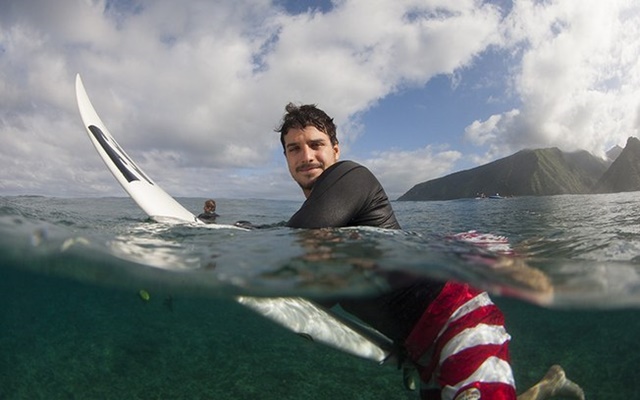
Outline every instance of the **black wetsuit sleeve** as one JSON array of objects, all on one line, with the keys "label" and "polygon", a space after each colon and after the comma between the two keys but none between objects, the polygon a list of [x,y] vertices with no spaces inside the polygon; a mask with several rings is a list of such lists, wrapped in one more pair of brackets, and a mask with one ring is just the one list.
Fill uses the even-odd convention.
[{"label": "black wetsuit sleeve", "polygon": [[334,164],[319,177],[309,197],[297,213],[293,215],[287,224],[289,227],[302,228],[314,228],[356,226],[373,226],[392,229],[400,229],[387,196],[379,182],[369,170],[359,164],[349,161],[345,161]]}]

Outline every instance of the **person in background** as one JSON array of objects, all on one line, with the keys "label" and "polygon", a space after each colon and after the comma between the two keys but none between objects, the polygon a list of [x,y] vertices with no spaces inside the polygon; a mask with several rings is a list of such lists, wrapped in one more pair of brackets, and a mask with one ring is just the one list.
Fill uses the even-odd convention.
[{"label": "person in background", "polygon": [[[341,299],[339,302],[343,309],[364,321],[394,341],[404,356],[404,364],[418,371],[420,383],[420,395],[422,399],[517,399],[508,346],[511,338],[504,327],[504,316],[487,294],[462,283],[437,281],[432,279],[404,276],[400,273],[388,273],[386,277],[394,290],[364,299]],[[339,161],[340,150],[333,119],[314,105],[295,105],[290,103],[285,107],[286,112],[278,129],[289,172],[301,188],[306,199],[302,206],[288,221],[287,226],[295,228],[320,228],[354,226],[372,226],[390,229],[401,229],[384,189],[372,173],[367,168],[352,161]],[[524,400],[537,400],[563,394],[583,400],[584,395],[579,387],[567,379],[559,366],[553,366],[541,382],[517,398]],[[405,385],[414,386],[406,374]]]},{"label": "person in background", "polygon": [[216,219],[219,215],[215,212],[216,208],[216,202],[212,199],[207,199],[204,204],[203,212],[196,217],[203,222],[208,224],[211,223],[215,223]]}]

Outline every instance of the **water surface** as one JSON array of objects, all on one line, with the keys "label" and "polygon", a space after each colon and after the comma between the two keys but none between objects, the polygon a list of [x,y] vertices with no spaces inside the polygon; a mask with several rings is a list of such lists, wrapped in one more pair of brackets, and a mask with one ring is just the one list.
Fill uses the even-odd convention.
[{"label": "water surface", "polygon": [[[157,224],[148,220],[129,198],[67,199],[40,197],[0,197],[0,299],[3,305],[0,321],[0,399],[37,398],[262,398],[266,399],[331,398],[400,399],[413,398],[403,390],[400,375],[393,367],[376,365],[303,340],[229,300],[236,294],[321,297],[340,295],[357,296],[389,288],[379,271],[396,270],[438,278],[463,280],[490,291],[507,316],[507,327],[512,336],[512,359],[519,391],[537,381],[551,364],[561,363],[592,399],[634,398],[638,379],[636,341],[640,326],[637,309],[640,302],[640,202],[638,192],[608,195],[532,197],[497,200],[464,200],[437,202],[397,202],[393,204],[404,230],[398,232],[366,229],[294,230],[277,225],[298,209],[299,202],[217,199],[220,222],[227,225],[243,219],[270,227],[251,231]],[[472,230],[508,239],[509,249],[482,247],[458,239],[455,234]],[[178,199],[196,214],[201,209],[204,199]],[[148,302],[139,297],[140,288],[151,294]]]}]

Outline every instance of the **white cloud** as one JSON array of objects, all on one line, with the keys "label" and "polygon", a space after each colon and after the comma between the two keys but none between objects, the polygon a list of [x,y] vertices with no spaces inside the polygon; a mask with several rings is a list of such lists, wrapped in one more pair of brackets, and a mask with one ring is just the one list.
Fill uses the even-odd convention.
[{"label": "white cloud", "polygon": [[465,128],[465,134],[468,139],[479,145],[484,145],[488,142],[495,142],[500,136],[504,136],[509,133],[507,130],[513,127],[515,119],[519,116],[520,112],[519,110],[512,110],[503,114],[497,114],[490,116],[486,121],[480,121],[476,120],[472,124]]},{"label": "white cloud", "polygon": [[[121,194],[92,155],[76,110],[73,83],[75,74],[79,71],[97,110],[117,139],[158,183],[185,195],[202,193],[201,177],[209,172],[232,177],[238,170],[247,171],[241,175],[242,180],[260,185],[264,181],[264,165],[269,164],[279,143],[273,130],[288,101],[319,103],[343,126],[356,126],[354,116],[369,109],[388,94],[405,87],[424,85],[434,75],[455,71],[496,40],[500,14],[496,7],[475,1],[340,1],[329,11],[289,15],[266,0],[202,1],[58,1],[53,3],[30,0],[17,0],[0,3],[0,134],[2,138],[0,180],[3,194],[30,192],[48,194]],[[249,189],[238,180],[230,182],[240,197]],[[342,133],[346,144],[360,132],[348,129]],[[296,187],[290,188],[291,197],[297,196]]]},{"label": "white cloud", "polygon": [[368,167],[378,178],[390,198],[395,199],[410,189],[414,184],[439,177],[450,171],[456,161],[463,155],[459,152],[442,148],[435,148],[430,145],[420,149],[409,151],[392,150],[375,153],[373,158],[365,160],[361,163]]},{"label": "white cloud", "polygon": [[[515,1],[508,15],[490,3],[475,0],[335,1],[331,9],[291,15],[266,0],[193,1],[62,1],[11,0],[0,2],[0,178],[0,194],[105,195],[122,193],[97,159],[84,133],[76,107],[73,83],[76,72],[80,72],[90,96],[106,125],[144,170],[173,195],[199,195],[222,188],[231,197],[299,197],[299,192],[281,164],[278,137],[273,131],[288,101],[316,103],[334,117],[341,127],[341,141],[348,147],[357,135],[367,135],[357,118],[391,94],[409,88],[421,87],[439,73],[454,76],[454,86],[485,50],[496,48],[512,56],[513,75],[504,77],[520,100],[516,109],[470,121],[465,133],[468,140],[500,157],[527,146],[555,146],[603,151],[614,144],[624,144],[627,136],[638,135],[640,70],[640,8],[634,0],[598,1]],[[426,148],[408,151],[379,149],[366,163],[378,174],[389,192],[399,194],[412,184],[448,173],[462,157],[452,133],[449,151]],[[222,186],[207,187],[209,175]]]},{"label": "white cloud", "polygon": [[514,90],[520,98],[521,105],[519,109],[492,116],[483,121],[475,121],[465,129],[466,138],[478,144],[488,144],[494,156],[504,156],[526,147],[532,148],[557,146],[565,150],[585,149],[600,155],[616,144],[624,145],[628,136],[638,136],[637,112],[640,101],[637,96],[640,81],[640,3],[631,0],[607,1],[592,0],[579,2],[563,1],[539,2],[518,0],[504,23],[504,45],[520,57],[519,67],[512,79]]}]

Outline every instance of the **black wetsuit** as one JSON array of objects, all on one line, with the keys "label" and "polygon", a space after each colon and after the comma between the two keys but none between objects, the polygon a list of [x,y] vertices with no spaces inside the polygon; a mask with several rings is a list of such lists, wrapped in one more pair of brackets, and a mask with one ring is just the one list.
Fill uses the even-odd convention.
[{"label": "black wetsuit", "polygon": [[[299,210],[288,221],[287,226],[297,228],[313,228],[359,226],[372,226],[391,229],[401,229],[387,196],[378,180],[368,169],[352,161],[342,161],[331,166],[318,178],[310,195]],[[440,282],[415,277],[402,273],[380,271],[395,290],[373,298],[340,300],[340,304],[344,309],[362,319],[398,343],[402,344],[426,308],[439,293],[444,284]]]},{"label": "black wetsuit", "polygon": [[219,215],[217,213],[213,212],[204,212],[197,216],[197,218],[203,222],[208,224],[211,223],[215,223],[216,219]]},{"label": "black wetsuit", "polygon": [[358,226],[373,226],[392,229],[400,229],[386,194],[375,176],[366,168],[352,161],[342,161],[330,166],[317,180],[310,195],[298,212],[294,214],[288,222],[288,226],[298,228],[312,228]]}]

